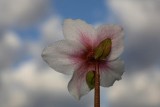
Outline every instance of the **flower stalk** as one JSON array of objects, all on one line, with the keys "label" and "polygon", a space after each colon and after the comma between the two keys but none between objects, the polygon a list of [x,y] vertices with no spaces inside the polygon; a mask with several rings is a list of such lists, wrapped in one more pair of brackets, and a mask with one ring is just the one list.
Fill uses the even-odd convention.
[{"label": "flower stalk", "polygon": [[94,103],[94,107],[100,107],[100,78],[99,69],[99,65],[100,64],[96,63],[95,68],[95,90]]}]

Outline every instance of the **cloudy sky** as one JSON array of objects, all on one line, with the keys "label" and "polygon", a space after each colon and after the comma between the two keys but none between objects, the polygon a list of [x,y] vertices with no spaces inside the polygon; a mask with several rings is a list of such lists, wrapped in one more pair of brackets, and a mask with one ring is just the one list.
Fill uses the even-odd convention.
[{"label": "cloudy sky", "polygon": [[79,101],[76,101],[69,93],[67,89],[67,84],[71,77],[59,73],[48,67],[48,65],[42,60],[41,55],[43,48],[49,44],[61,39],[63,39],[62,28],[63,21],[68,18],[75,19],[82,19],[96,27],[102,24],[118,24],[123,26],[125,31],[125,49],[122,58],[125,62],[125,73],[122,80],[115,83],[111,88],[101,88],[101,107],[160,107],[160,56],[160,20],[160,0],[0,0],[0,73],[0,107],[67,107],[75,106],[78,107],[93,107],[93,92],[91,92],[85,96]]}]

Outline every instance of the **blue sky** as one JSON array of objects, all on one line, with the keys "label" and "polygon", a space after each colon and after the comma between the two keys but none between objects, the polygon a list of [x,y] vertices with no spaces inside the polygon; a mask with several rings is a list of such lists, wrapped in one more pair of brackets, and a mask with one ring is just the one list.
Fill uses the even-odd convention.
[{"label": "blue sky", "polygon": [[[111,15],[111,12],[107,6],[107,4],[105,0],[98,0],[100,1],[94,0],[68,0],[70,1],[62,0],[55,0],[53,1],[55,2],[51,1],[50,6],[50,13],[45,16],[44,16],[39,20],[41,20],[38,24],[37,22],[31,26],[28,26],[25,28],[24,29],[18,28],[13,27],[15,31],[20,37],[24,42],[32,41],[35,42],[39,41],[41,39],[41,35],[39,30],[38,28],[40,24],[41,23],[42,23],[46,20],[51,16],[54,14],[55,14],[61,17],[63,20],[68,18],[75,19],[80,19],[84,20],[88,23],[92,24],[101,23],[108,23],[107,20]],[[26,56],[24,56],[18,60],[16,64],[13,65],[18,65],[25,61],[27,59],[31,56],[26,54]]]},{"label": "blue sky", "polygon": [[[107,4],[105,0],[70,0],[69,1],[63,0],[53,0],[55,1],[51,1],[50,6],[50,13],[45,16],[41,20],[41,22],[45,21],[50,15],[56,14],[60,16],[63,19],[71,18],[72,19],[80,19],[84,20],[89,23],[91,24],[100,23],[108,23],[107,20],[111,15],[111,11],[110,10],[108,6],[107,8]],[[15,31],[19,34],[21,35],[22,39],[27,40],[35,40],[35,42],[38,38],[39,40],[40,34],[36,27],[40,24],[35,23],[38,25],[35,25],[27,27],[24,29],[15,28]]]},{"label": "blue sky", "polygon": [[106,10],[106,5],[105,0],[97,0],[99,1],[95,0],[68,0],[70,1],[62,0],[55,0],[54,3],[55,10],[57,14],[61,15],[64,19],[67,18],[77,19],[78,18],[82,19],[88,22],[89,23],[102,22],[106,21],[106,19],[109,15],[110,13],[107,8]]}]

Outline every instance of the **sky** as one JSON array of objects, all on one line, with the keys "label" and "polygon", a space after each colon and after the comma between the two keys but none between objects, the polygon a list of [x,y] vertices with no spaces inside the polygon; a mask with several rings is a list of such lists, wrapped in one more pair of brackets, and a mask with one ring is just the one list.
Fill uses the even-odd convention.
[{"label": "sky", "polygon": [[0,107],[67,107],[75,106],[78,107],[93,107],[93,91],[86,95],[79,101],[75,100],[68,92],[67,86],[71,76],[61,74],[52,69],[42,60],[41,55],[42,51],[48,44],[53,43],[58,40],[64,39],[62,29],[63,21],[68,18],[75,19],[81,19],[91,24],[96,27],[103,24],[117,24],[123,26],[125,33],[125,48],[121,58],[125,61],[125,72],[121,81],[116,82],[111,88],[101,88],[101,107],[160,107],[160,63],[160,35],[159,37],[160,31],[160,1],[156,0],[66,0],[0,0],[0,66]]}]

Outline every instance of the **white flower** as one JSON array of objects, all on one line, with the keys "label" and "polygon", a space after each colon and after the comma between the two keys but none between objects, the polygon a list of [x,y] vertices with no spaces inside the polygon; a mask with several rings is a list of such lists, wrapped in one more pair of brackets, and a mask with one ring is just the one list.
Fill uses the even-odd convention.
[{"label": "white flower", "polygon": [[123,41],[124,37],[123,30],[120,26],[116,25],[103,25],[95,29],[92,26],[81,20],[74,20],[68,19],[64,21],[63,30],[64,35],[65,39],[56,42],[52,45],[45,48],[42,54],[43,59],[48,63],[50,67],[59,72],[66,74],[73,74],[72,78],[69,83],[68,85],[68,89],[69,91],[75,98],[80,99],[81,96],[87,94],[90,90],[94,88],[94,84],[92,84],[92,80],[94,75],[92,75],[95,70],[95,63],[99,63],[100,81],[100,85],[103,87],[108,87],[113,85],[113,84],[116,80],[120,80],[122,75],[124,71],[124,66],[123,61],[120,60],[119,57],[123,51],[124,46],[123,45]]}]

